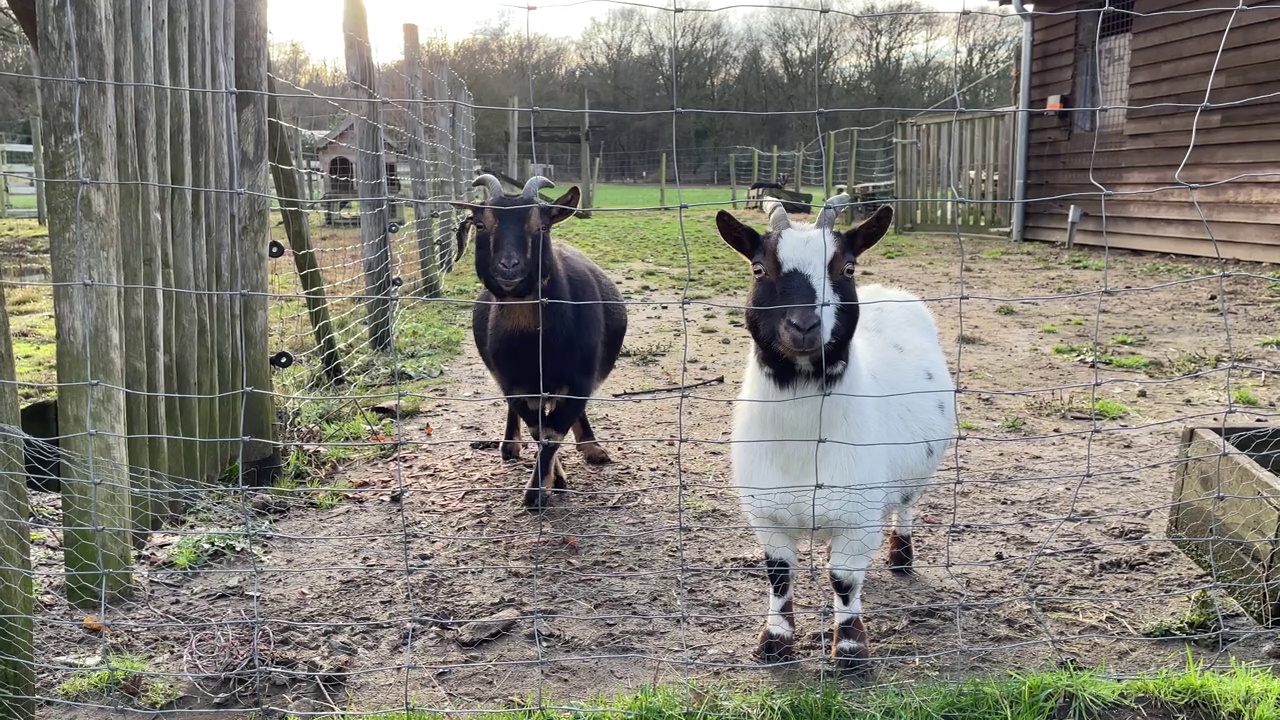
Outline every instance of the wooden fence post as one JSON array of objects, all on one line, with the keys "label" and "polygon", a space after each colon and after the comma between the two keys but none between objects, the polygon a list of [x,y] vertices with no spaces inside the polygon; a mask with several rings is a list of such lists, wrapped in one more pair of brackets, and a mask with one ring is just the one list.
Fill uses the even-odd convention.
[{"label": "wooden fence post", "polygon": [[82,122],[82,118],[114,119],[116,111],[112,69],[116,39],[108,34],[110,3],[105,0],[50,0],[44,5],[51,16],[66,20],[38,25],[44,77],[42,114],[45,129],[49,203],[49,232],[57,342],[57,365],[60,447],[76,461],[62,463],[62,497],[66,596],[74,606],[95,608],[128,596],[132,586],[131,513],[125,432],[124,374],[121,341],[121,269],[116,150],[110,122]]},{"label": "wooden fence post", "polygon": [[343,376],[335,332],[332,325],[323,278],[310,242],[309,227],[302,203],[302,185],[296,163],[290,156],[284,129],[281,123],[275,81],[269,77],[267,106],[268,118],[268,148],[271,172],[279,201],[284,228],[292,249],[293,260],[305,297],[316,343],[325,375],[331,383],[339,383]]},{"label": "wooden fence post", "polygon": [[597,154],[594,158],[594,160],[591,181],[593,205],[595,201],[595,191],[598,185],[599,172],[601,161],[601,155]]},{"label": "wooden fence post", "polygon": [[[23,438],[0,430],[0,618],[4,619],[0,627],[0,717],[16,720],[35,720],[35,684],[33,630],[33,602],[28,498],[25,483],[26,476],[23,461]],[[19,404],[15,379],[15,366],[4,290],[0,287],[0,424],[11,429],[20,427]]]},{"label": "wooden fence post", "polygon": [[793,179],[796,193],[802,193],[803,186],[804,145],[800,143],[795,156],[795,170]]},{"label": "wooden fence post", "polygon": [[824,175],[825,197],[828,198],[832,197],[834,193],[834,184],[836,157],[835,134],[834,130],[827,133],[827,141],[825,145],[824,162]]},{"label": "wooden fence post", "polygon": [[172,195],[171,222],[173,241],[172,256],[174,280],[176,381],[181,407],[180,417],[182,426],[175,434],[183,438],[184,476],[190,486],[201,478],[200,460],[203,444],[199,442],[201,405],[199,400],[198,319],[200,313],[195,284],[194,239],[195,227],[194,210],[196,198],[191,154],[192,134],[192,113],[195,93],[189,91],[191,8],[186,0],[168,0],[170,20],[169,60],[171,96],[170,171]]},{"label": "wooden fence post", "polygon": [[134,64],[131,26],[134,0],[115,0],[112,4],[116,49],[114,56],[114,74],[118,84],[115,95],[117,168],[120,185],[119,190],[120,232],[127,241],[121,242],[123,322],[123,343],[128,349],[124,354],[127,443],[133,500],[134,543],[140,549],[153,522],[148,472],[150,468],[146,387],[148,357],[145,352],[146,332],[143,285],[143,245],[140,241],[143,229],[143,196],[139,183],[139,156],[134,116],[138,111],[134,86]]},{"label": "wooden fence post", "polygon": [[240,465],[245,486],[266,486],[276,478],[281,465],[269,354],[269,267],[268,248],[271,226],[269,191],[267,104],[269,50],[267,22],[267,0],[238,0],[235,6],[234,31],[235,60],[233,82],[237,91],[235,99],[239,176],[232,179],[238,191],[236,209],[236,252],[240,266],[237,290],[242,291],[240,309],[240,340],[244,359],[243,436],[248,439],[240,448]]},{"label": "wooden fence post", "polygon": [[380,122],[380,105],[369,37],[366,12],[363,0],[345,0],[344,23],[346,65],[348,76],[358,97],[356,126],[359,155],[356,171],[360,209],[360,223],[364,262],[366,304],[371,345],[377,352],[388,352],[392,349],[391,256],[388,238],[387,183],[384,157],[385,143]]},{"label": "wooden fence post", "polygon": [[731,207],[736,210],[738,206],[737,201],[737,193],[736,172],[735,168],[736,162],[736,157],[732,154],[728,154],[728,167],[729,181],[731,188]]},{"label": "wooden fence post", "polygon": [[666,188],[666,178],[667,156],[665,152],[661,154],[660,160],[659,183],[659,205],[665,208],[666,204],[665,200]]},{"label": "wooden fence post", "polygon": [[[215,472],[222,477],[233,463],[238,463],[243,397],[237,393],[243,386],[242,347],[239,333],[241,308],[238,293],[233,307],[232,241],[238,210],[232,190],[239,185],[233,176],[230,154],[240,141],[234,136],[236,111],[234,87],[234,26],[228,28],[228,22],[234,23],[237,3],[211,3],[211,86],[215,92],[210,94],[213,141],[212,146],[215,232],[209,239],[211,289],[217,293],[211,296],[216,312],[215,352],[218,360],[218,409],[216,443]],[[260,146],[264,175],[261,190],[267,191],[265,160],[265,102],[262,106],[263,140]]]},{"label": "wooden fence post", "polygon": [[[461,102],[465,101],[465,91],[460,81],[456,85],[450,86],[451,94],[450,134],[454,161],[451,178],[452,178],[453,197],[464,197],[470,187],[472,169],[468,168],[469,158],[463,138],[466,131],[465,111]],[[453,271],[456,251],[452,247],[445,257],[444,270],[446,274]]]},{"label": "wooden fence post", "polygon": [[580,140],[580,154],[583,201],[580,206],[587,209],[594,207],[594,188],[591,182],[590,173],[591,166],[590,161],[591,156],[589,142],[589,97],[587,92],[584,88],[584,111],[581,119]]},{"label": "wooden fence post", "polygon": [[771,182],[777,183],[778,178],[778,162],[779,158],[777,145],[776,144],[772,146],[771,166]]},{"label": "wooden fence post", "polygon": [[0,219],[7,218],[8,216],[9,193],[8,188],[8,176],[1,171],[7,164],[7,149],[3,137],[0,137]]},{"label": "wooden fence post", "polygon": [[427,221],[431,213],[428,202],[429,192],[427,184],[428,169],[426,160],[427,150],[424,139],[424,119],[421,68],[421,47],[417,25],[404,23],[404,74],[407,80],[408,114],[406,121],[409,140],[408,151],[410,159],[411,188],[414,204],[414,225],[417,243],[419,266],[419,281],[416,294],[429,298],[441,297],[442,293],[441,269],[433,235],[434,223]]},{"label": "wooden fence post", "polygon": [[33,155],[34,177],[33,183],[36,192],[37,206],[37,221],[40,226],[47,226],[47,206],[46,202],[43,163],[42,133],[41,122],[39,116],[33,116],[30,120]]},{"label": "wooden fence post", "polygon": [[753,147],[752,152],[751,185],[759,181],[759,150]]},{"label": "wooden fence post", "polygon": [[512,96],[510,100],[508,149],[507,168],[507,174],[513,178],[518,178],[519,166],[518,157],[519,105],[518,96]]},{"label": "wooden fence post", "polygon": [[[155,71],[156,100],[155,116],[158,122],[155,154],[159,201],[157,208],[160,218],[159,256],[163,311],[162,340],[164,399],[163,431],[157,434],[165,437],[169,463],[167,469],[160,469],[174,478],[185,477],[185,459],[183,450],[186,446],[182,431],[181,412],[183,401],[179,396],[178,371],[180,356],[177,351],[177,302],[175,289],[174,226],[175,193],[170,186],[172,163],[170,149],[171,133],[176,132],[171,112],[173,96],[180,94],[177,90],[163,90],[170,85],[170,14],[168,0],[155,0],[153,4],[153,26],[139,28],[153,48]],[[174,515],[181,510],[181,495],[169,486],[168,511]]]},{"label": "wooden fence post", "polygon": [[143,350],[147,370],[145,380],[149,470],[148,486],[151,500],[148,510],[151,514],[154,530],[167,511],[164,502],[165,484],[169,466],[165,397],[166,391],[165,324],[161,244],[163,240],[161,192],[158,186],[155,50],[156,15],[153,0],[133,0],[133,12],[129,38],[133,45],[136,110],[132,120],[136,133],[141,210],[138,243],[141,247],[143,309],[145,322]]}]

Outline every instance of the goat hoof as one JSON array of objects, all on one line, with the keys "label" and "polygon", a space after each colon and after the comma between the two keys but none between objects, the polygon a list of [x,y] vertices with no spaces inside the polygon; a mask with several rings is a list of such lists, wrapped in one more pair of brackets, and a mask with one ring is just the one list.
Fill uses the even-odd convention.
[{"label": "goat hoof", "polygon": [[767,664],[771,664],[789,661],[795,659],[794,640],[794,634],[778,635],[772,633],[768,628],[761,632],[755,654],[758,659]]},{"label": "goat hoof", "polygon": [[501,456],[504,461],[518,461],[521,456],[521,447],[519,443],[513,442],[503,442],[501,446]]},{"label": "goat hoof", "polygon": [[865,674],[870,670],[871,664],[869,649],[865,643],[852,641],[840,641],[833,649],[833,659],[840,670],[856,674]]},{"label": "goat hoof", "polygon": [[530,512],[540,512],[545,509],[548,500],[547,495],[542,488],[527,488],[524,494],[523,501],[524,508]]},{"label": "goat hoof", "polygon": [[889,567],[894,573],[905,576],[912,576],[916,573],[913,568],[914,550],[911,537],[892,533],[889,540]]},{"label": "goat hoof", "polygon": [[592,465],[601,465],[611,463],[612,461],[609,455],[600,445],[592,443],[593,444],[585,444],[581,446],[581,452],[586,462]]}]

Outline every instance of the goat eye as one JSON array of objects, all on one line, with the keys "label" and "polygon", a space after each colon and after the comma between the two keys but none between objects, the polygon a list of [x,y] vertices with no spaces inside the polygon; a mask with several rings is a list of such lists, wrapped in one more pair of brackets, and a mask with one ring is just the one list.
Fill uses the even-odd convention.
[{"label": "goat eye", "polygon": [[845,277],[850,278],[854,277],[856,270],[855,263],[849,262],[844,265],[843,273]]},{"label": "goat eye", "polygon": [[764,277],[766,271],[764,265],[760,263],[753,263],[752,268],[753,276],[758,279]]},{"label": "goat eye", "polygon": [[549,232],[549,225],[545,224],[544,224],[540,226],[540,232],[545,234]]},{"label": "goat eye", "polygon": [[477,231],[484,231],[485,227],[483,222],[473,220],[472,223]]}]

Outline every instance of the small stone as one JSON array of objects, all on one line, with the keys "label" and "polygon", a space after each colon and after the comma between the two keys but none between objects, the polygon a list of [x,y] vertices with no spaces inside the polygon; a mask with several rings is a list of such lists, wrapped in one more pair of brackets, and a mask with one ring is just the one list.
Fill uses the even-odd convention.
[{"label": "small stone", "polygon": [[1263,656],[1270,659],[1280,659],[1280,637],[1277,640],[1264,645],[1261,651]]},{"label": "small stone", "polygon": [[507,608],[488,618],[469,622],[461,626],[455,639],[458,644],[464,647],[474,647],[503,635],[513,626],[522,614],[516,608]]},{"label": "small stone", "polygon": [[277,498],[264,493],[254,494],[250,501],[250,507],[254,510],[260,512],[273,512],[281,508]]}]

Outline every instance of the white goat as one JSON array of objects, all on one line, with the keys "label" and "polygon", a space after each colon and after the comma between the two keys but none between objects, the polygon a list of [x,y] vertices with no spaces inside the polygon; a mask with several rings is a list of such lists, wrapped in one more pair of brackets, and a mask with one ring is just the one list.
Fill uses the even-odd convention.
[{"label": "white goat", "polygon": [[898,572],[911,573],[913,507],[942,460],[955,427],[954,389],[932,315],[916,295],[882,286],[855,287],[856,259],[887,233],[893,210],[885,205],[859,226],[843,233],[833,227],[838,208],[850,201],[843,193],[828,200],[814,223],[792,223],[779,204],[765,205],[773,228],[764,236],[722,210],[716,217],[720,236],[750,262],[755,279],[744,316],[753,342],[733,416],[732,470],[743,508],[763,547],[771,594],[767,622],[759,637],[758,657],[769,663],[794,658],[795,621],[791,596],[800,540],[830,540],[829,575],[834,592],[835,636],[831,654],[842,669],[863,669],[870,657],[860,598],[866,571],[881,542],[886,523],[892,528],[889,565]]}]

